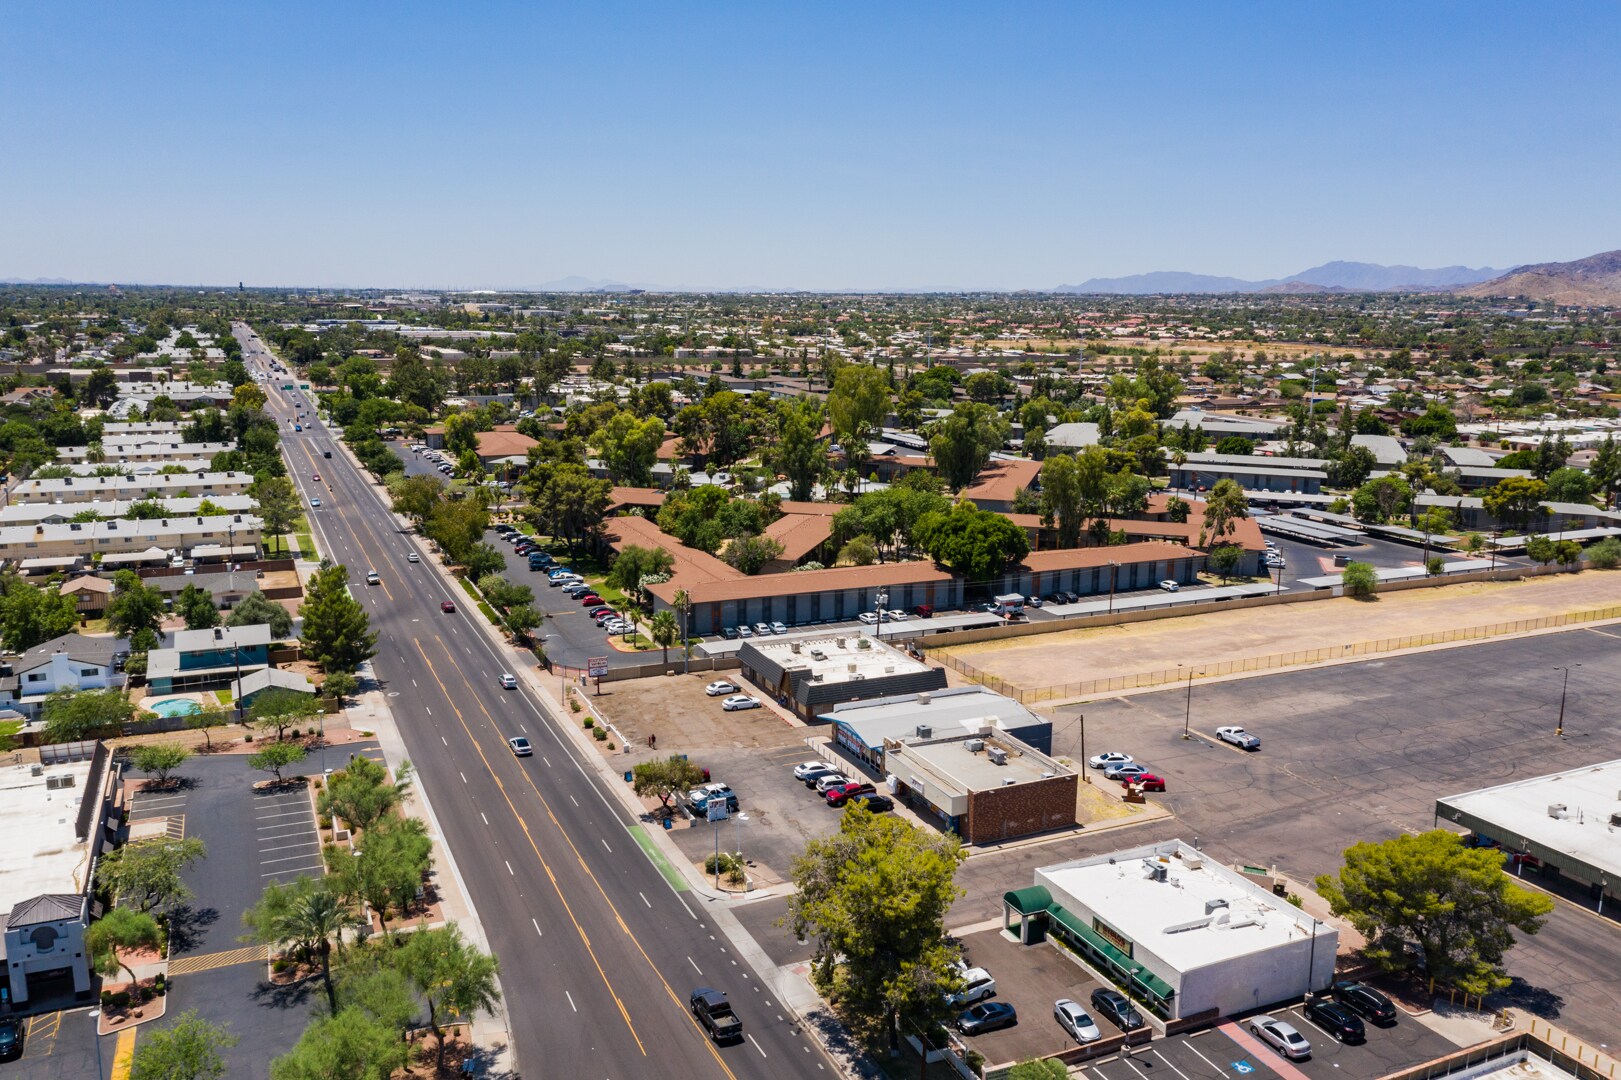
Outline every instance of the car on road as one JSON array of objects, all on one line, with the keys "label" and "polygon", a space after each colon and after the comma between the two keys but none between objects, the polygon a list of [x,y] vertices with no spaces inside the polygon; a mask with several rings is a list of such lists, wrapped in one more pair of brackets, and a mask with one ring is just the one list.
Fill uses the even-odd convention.
[{"label": "car on road", "polygon": [[1380,1026],[1394,1024],[1397,1019],[1396,1009],[1391,999],[1379,991],[1362,983],[1351,981],[1339,981],[1332,986],[1333,999],[1349,1007],[1364,1019]]},{"label": "car on road", "polygon": [[1104,769],[1117,764],[1128,764],[1134,761],[1131,755],[1120,752],[1102,752],[1088,759],[1089,766],[1095,769]]},{"label": "car on road", "polygon": [[1218,739],[1244,750],[1259,750],[1261,743],[1260,738],[1248,732],[1241,726],[1230,725],[1216,728],[1216,734]]},{"label": "car on road", "polygon": [[21,1057],[24,1049],[24,1028],[20,1020],[14,1016],[0,1017],[0,1060],[11,1060]]},{"label": "car on road", "polygon": [[857,617],[860,622],[867,625],[874,625],[878,623],[879,619],[877,614],[873,612],[860,612]]},{"label": "car on road", "polygon": [[1117,990],[1106,988],[1100,988],[1093,991],[1090,999],[1092,1008],[1097,1013],[1125,1031],[1129,1031],[1142,1026],[1144,1022],[1141,1015],[1126,997]]},{"label": "car on road", "polygon": [[413,552],[408,552],[406,558],[409,563],[416,564],[420,562],[420,559],[417,553]]},{"label": "car on road", "polygon": [[1170,593],[1178,593],[1180,586],[1175,580],[1167,579],[1159,582],[1158,587],[1163,591]]},{"label": "car on road", "polygon": [[1365,1042],[1366,1035],[1364,1023],[1349,1006],[1327,998],[1314,998],[1305,1004],[1303,1011],[1306,1018],[1341,1042],[1351,1044]]},{"label": "car on road", "polygon": [[885,795],[874,793],[868,793],[855,795],[849,801],[853,804],[860,804],[868,811],[874,813],[891,812],[894,808],[894,803],[892,799]]},{"label": "car on road", "polygon": [[440,609],[443,613],[456,613],[456,607],[453,601],[447,599],[447,600],[441,602]]},{"label": "car on road", "polygon": [[514,675],[510,673],[502,673],[499,677],[500,686],[504,689],[517,689],[517,681]]},{"label": "car on road", "polygon": [[312,481],[317,482],[321,482],[321,475],[317,472],[312,474]]},{"label": "car on road", "polygon": [[1101,1031],[1095,1020],[1076,1002],[1066,997],[1056,1001],[1054,1007],[1054,1016],[1059,1025],[1079,1043],[1093,1042],[1101,1038]]},{"label": "car on road", "polygon": [[723,702],[723,710],[728,711],[737,711],[762,707],[758,698],[744,694],[737,694],[726,698]]},{"label": "car on road", "polygon": [[380,584],[380,578],[375,570],[370,570],[366,576],[366,583],[368,586]]},{"label": "car on road", "polygon": [[850,782],[833,788],[827,791],[824,796],[827,803],[830,807],[837,808],[844,806],[853,796],[876,793],[876,789],[871,783],[863,782]]},{"label": "car on road", "polygon": [[834,787],[853,782],[852,778],[839,772],[832,772],[807,781],[807,785],[813,788],[820,795],[824,795]]},{"label": "car on road", "polygon": [[507,739],[510,748],[516,757],[532,756],[532,746],[527,738],[520,736]]},{"label": "car on road", "polygon": [[1133,762],[1111,765],[1104,770],[1104,774],[1107,779],[1119,781],[1132,780],[1148,774],[1149,770],[1143,765]]},{"label": "car on road", "polygon": [[1291,1024],[1268,1015],[1261,1015],[1249,1018],[1247,1025],[1252,1033],[1286,1058],[1292,1060],[1303,1060],[1311,1056],[1311,1043]]},{"label": "car on road", "polygon": [[1012,1026],[1017,1023],[1016,1009],[1009,1003],[996,1001],[978,1003],[960,1014],[956,1021],[957,1030],[964,1035],[975,1035]]},{"label": "car on road", "polygon": [[295,423],[295,432],[302,432],[303,428],[302,424]]},{"label": "car on road", "polygon": [[784,635],[788,633],[788,629],[786,625],[778,621],[773,621],[770,625],[771,632],[776,635]]},{"label": "car on road", "polygon": [[743,1022],[737,1017],[724,993],[708,987],[700,987],[692,992],[689,998],[689,1006],[696,1020],[715,1043],[741,1041],[743,1037]]},{"label": "car on road", "polygon": [[310,504],[312,508],[320,508],[322,505],[322,500],[319,498],[312,498]]},{"label": "car on road", "polygon": [[1137,785],[1141,790],[1149,792],[1164,792],[1166,788],[1165,779],[1153,773],[1142,773],[1132,777],[1116,777],[1123,783],[1131,783]]},{"label": "car on road", "polygon": [[712,697],[739,693],[741,688],[727,679],[713,681],[705,686],[705,695]]},{"label": "car on road", "polygon": [[982,967],[973,967],[959,972],[963,982],[963,988],[947,997],[948,1003],[959,1007],[973,1004],[995,996],[997,991],[995,980],[987,970]]},{"label": "car on road", "polygon": [[765,637],[769,636],[773,633],[771,624],[764,622],[756,622],[753,627],[756,636]]}]

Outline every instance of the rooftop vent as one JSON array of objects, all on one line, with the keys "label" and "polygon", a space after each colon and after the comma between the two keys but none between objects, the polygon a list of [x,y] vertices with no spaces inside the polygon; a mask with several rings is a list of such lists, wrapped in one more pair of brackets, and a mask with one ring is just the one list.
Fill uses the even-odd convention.
[{"label": "rooftop vent", "polygon": [[997,747],[991,747],[986,750],[987,757],[996,765],[1006,765],[1007,761],[1007,754],[1004,749]]},{"label": "rooftop vent", "polygon": [[791,652],[798,655],[801,651],[801,644],[797,641],[791,641],[789,645]]},{"label": "rooftop vent", "polygon": [[916,695],[916,702],[920,705],[926,705],[930,704],[932,699],[929,692],[921,692]]},{"label": "rooftop vent", "polygon": [[1547,813],[1550,818],[1561,819],[1568,817],[1568,808],[1567,804],[1560,803],[1548,805]]},{"label": "rooftop vent", "polygon": [[917,737],[924,739],[932,738],[933,730],[932,725],[926,724],[918,724],[915,729]]},{"label": "rooftop vent", "polygon": [[855,673],[858,669],[858,664],[854,662],[849,662],[847,665],[847,670],[852,673]]},{"label": "rooftop vent", "polygon": [[1205,914],[1210,915],[1214,913],[1217,909],[1229,907],[1229,903],[1226,899],[1216,898],[1206,901],[1204,906]]},{"label": "rooftop vent", "polygon": [[809,653],[813,659],[820,661],[826,660],[826,654],[824,650],[820,648],[812,648]]},{"label": "rooftop vent", "polygon": [[1002,779],[1003,786],[1008,786],[1016,783],[1016,779],[1012,777],[1007,777]]},{"label": "rooftop vent", "polygon": [[978,753],[982,751],[985,745],[983,739],[972,738],[964,741],[964,748],[971,753]]}]

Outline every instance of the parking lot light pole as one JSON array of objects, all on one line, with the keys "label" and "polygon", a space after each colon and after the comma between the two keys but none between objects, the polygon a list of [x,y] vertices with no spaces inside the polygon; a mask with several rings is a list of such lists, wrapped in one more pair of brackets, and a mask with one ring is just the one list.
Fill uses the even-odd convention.
[{"label": "parking lot light pole", "polygon": [[1563,666],[1564,677],[1562,683],[1561,698],[1558,719],[1556,725],[1555,736],[1563,737],[1563,721],[1565,713],[1570,668],[1582,666],[1578,663]]},{"label": "parking lot light pole", "polygon": [[1195,670],[1190,666],[1188,670],[1186,702],[1185,709],[1183,740],[1190,740],[1191,694]]},{"label": "parking lot light pole", "polygon": [[875,597],[877,609],[877,619],[876,636],[881,641],[883,625],[885,620],[886,608],[889,597],[886,591],[878,591]]}]

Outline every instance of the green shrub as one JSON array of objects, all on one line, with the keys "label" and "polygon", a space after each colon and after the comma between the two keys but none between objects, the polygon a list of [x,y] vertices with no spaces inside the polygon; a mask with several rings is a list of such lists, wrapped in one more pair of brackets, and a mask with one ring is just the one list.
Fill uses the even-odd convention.
[{"label": "green shrub", "polygon": [[1621,562],[1621,540],[1614,537],[1608,537],[1586,549],[1585,556],[1595,568],[1607,570],[1616,568]]},{"label": "green shrub", "polygon": [[712,875],[718,872],[730,874],[737,868],[738,862],[732,854],[723,852],[706,856],[704,863],[705,873]]},{"label": "green shrub", "polygon": [[608,736],[607,729],[600,727],[596,727],[592,729],[593,737],[598,741],[605,741]]},{"label": "green shrub", "polygon": [[583,722],[584,728],[589,730],[594,728],[595,724],[595,721],[593,717],[586,717]]}]

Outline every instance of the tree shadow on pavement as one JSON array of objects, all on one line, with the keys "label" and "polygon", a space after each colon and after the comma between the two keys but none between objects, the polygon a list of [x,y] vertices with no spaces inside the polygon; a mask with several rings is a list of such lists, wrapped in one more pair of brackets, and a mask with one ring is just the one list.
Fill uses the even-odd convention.
[{"label": "tree shadow on pavement", "polygon": [[318,976],[295,983],[283,985],[262,981],[257,985],[252,995],[255,1002],[264,1007],[282,1009],[305,1008],[312,995],[320,993],[320,980]]},{"label": "tree shadow on pavement", "polygon": [[213,907],[197,908],[187,903],[174,909],[169,913],[169,955],[173,958],[190,951],[198,945],[199,932],[217,922],[220,913]]},{"label": "tree shadow on pavement", "polygon": [[1554,1020],[1561,1014],[1565,1000],[1563,996],[1546,988],[1534,986],[1521,977],[1512,977],[1510,986],[1487,996],[1486,1001],[1489,1007],[1495,1009],[1510,1007],[1530,1013],[1546,1020]]}]

